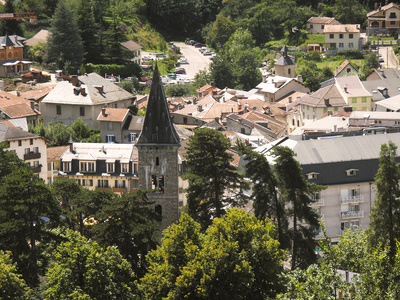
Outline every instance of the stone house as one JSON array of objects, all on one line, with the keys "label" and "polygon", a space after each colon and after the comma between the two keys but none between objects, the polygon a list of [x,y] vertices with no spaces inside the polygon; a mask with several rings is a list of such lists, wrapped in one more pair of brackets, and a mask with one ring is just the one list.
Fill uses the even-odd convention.
[{"label": "stone house", "polygon": [[307,24],[307,32],[310,34],[323,34],[326,25],[338,25],[341,23],[334,18],[328,17],[312,17],[308,19]]},{"label": "stone house", "polygon": [[66,125],[70,126],[76,119],[80,118],[90,127],[98,128],[100,124],[97,118],[103,107],[118,108],[127,108],[134,103],[134,96],[117,85],[107,80],[101,76],[95,73],[92,73],[79,76],[73,75],[71,82],[67,81],[60,81],[49,94],[42,100],[44,119],[45,124],[55,121],[59,121]]}]

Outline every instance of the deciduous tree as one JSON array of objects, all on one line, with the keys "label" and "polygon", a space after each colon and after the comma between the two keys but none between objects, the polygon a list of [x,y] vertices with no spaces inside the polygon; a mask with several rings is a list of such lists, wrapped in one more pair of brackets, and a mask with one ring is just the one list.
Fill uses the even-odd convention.
[{"label": "deciduous tree", "polygon": [[45,299],[117,299],[139,299],[137,286],[134,281],[134,275],[129,264],[120,254],[116,248],[112,247],[108,247],[104,250],[95,242],[89,242],[78,233],[68,230],[66,236],[68,240],[58,245],[53,253],[53,262],[47,273],[47,277],[46,288],[44,292]]},{"label": "deciduous tree", "polygon": [[0,251],[0,298],[6,300],[23,300],[28,299],[28,294],[29,290],[26,285],[20,274],[17,273],[17,269],[16,264],[12,262],[11,256],[11,252]]}]

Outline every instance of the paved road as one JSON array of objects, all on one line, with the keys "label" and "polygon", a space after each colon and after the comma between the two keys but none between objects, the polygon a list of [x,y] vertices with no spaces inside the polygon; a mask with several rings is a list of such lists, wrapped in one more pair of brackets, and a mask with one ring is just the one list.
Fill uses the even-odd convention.
[{"label": "paved road", "polygon": [[208,70],[209,68],[210,62],[211,64],[210,56],[203,56],[198,49],[193,46],[187,45],[183,43],[175,43],[176,46],[180,48],[182,55],[188,59],[189,63],[190,64],[185,64],[181,66],[185,68],[185,69],[187,73],[187,77],[193,79],[196,74],[201,70],[205,70],[204,69]]},{"label": "paved road", "polygon": [[[186,75],[180,77],[182,77],[190,79],[194,79],[194,77],[199,71],[204,69],[208,70],[211,62],[210,56],[203,56],[198,49],[193,46],[187,45],[184,43],[175,43],[176,46],[180,48],[182,54],[189,62],[189,64],[183,64],[179,66],[182,67],[186,70]],[[156,57],[155,53],[147,52],[143,51],[141,56],[151,56],[155,61]]]},{"label": "paved road", "polygon": [[386,68],[396,68],[397,64],[393,61],[392,56],[393,58],[393,53],[392,46],[379,46],[379,52],[384,60],[385,61],[381,63],[381,67]]}]

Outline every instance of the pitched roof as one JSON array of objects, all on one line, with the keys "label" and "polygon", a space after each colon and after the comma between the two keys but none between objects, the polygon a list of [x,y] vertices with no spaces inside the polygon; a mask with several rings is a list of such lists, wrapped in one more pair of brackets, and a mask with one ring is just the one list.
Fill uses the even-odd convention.
[{"label": "pitched roof", "polygon": [[[92,73],[84,75],[78,77],[79,82],[80,88],[85,88],[85,94],[75,93],[74,89],[79,87],[75,87],[72,83],[65,81],[58,82],[52,91],[43,99],[43,103],[63,104],[76,105],[99,105],[111,103],[123,100],[133,99],[133,95],[123,89],[117,85],[107,80],[101,76],[95,73]],[[103,93],[99,93],[102,86]]]},{"label": "pitched roof", "polygon": [[334,76],[336,77],[341,71],[349,65],[354,69],[357,70],[357,68],[356,68],[346,59],[334,72]]},{"label": "pitched roof", "polygon": [[5,36],[0,36],[0,49],[4,49],[9,46],[14,46],[14,48],[23,48],[24,46],[21,42],[25,40],[25,38],[15,35],[10,35],[10,37],[7,33]]},{"label": "pitched roof", "polygon": [[178,135],[175,130],[172,122],[162,84],[160,75],[157,64],[153,73],[153,78],[147,107],[142,131],[136,144],[136,145],[157,144],[180,145],[180,141]]},{"label": "pitched roof", "polygon": [[104,121],[119,122],[123,122],[129,112],[129,109],[125,108],[103,108],[101,112],[99,114],[97,118],[98,121]]},{"label": "pitched roof", "polygon": [[21,92],[20,96],[29,100],[38,100],[46,96],[53,88],[51,87],[44,87],[46,88],[32,90],[24,92]]},{"label": "pitched roof", "polygon": [[38,136],[31,133],[15,127],[9,126],[5,124],[0,124],[0,142],[10,140],[28,139],[35,138],[42,138]]},{"label": "pitched roof", "polygon": [[347,91],[346,93],[348,97],[356,97],[371,96],[371,95],[364,87],[359,79],[360,78],[356,75],[349,75],[351,76],[341,77],[335,77],[335,81],[343,91],[345,86],[346,88],[347,86]]},{"label": "pitched roof", "polygon": [[335,20],[335,18],[327,17],[310,17],[307,22],[307,23],[318,24],[330,24],[331,22]]},{"label": "pitched roof", "polygon": [[143,47],[135,42],[131,40],[124,42],[121,43],[121,45],[131,51],[134,51],[142,49]]},{"label": "pitched roof", "polygon": [[375,10],[371,11],[372,12],[367,13],[367,17],[369,17],[381,11],[384,11],[388,9],[393,7],[399,9],[400,9],[400,6],[399,5],[392,2],[392,3],[386,5],[381,7],[379,7]]},{"label": "pitched roof", "polygon": [[47,148],[47,161],[58,161],[67,149],[69,149],[69,145],[65,146],[51,147]]},{"label": "pitched roof", "polygon": [[353,33],[359,33],[360,31],[360,25],[358,24],[342,24],[340,25],[326,25],[324,29],[324,33],[342,33],[346,32]]},{"label": "pitched roof", "polygon": [[345,100],[344,99],[340,93],[336,85],[332,85],[325,87],[318,90],[312,94],[305,96],[301,102],[301,104],[314,107],[324,107],[328,106],[325,103],[325,99],[329,99],[329,106],[345,106],[346,104]]},{"label": "pitched roof", "polygon": [[23,97],[17,96],[2,90],[0,92],[0,110],[6,114],[11,119],[38,115],[40,112],[31,109],[30,100],[28,100]]},{"label": "pitched roof", "polygon": [[33,46],[41,42],[45,43],[46,41],[47,43],[47,38],[49,34],[49,31],[45,29],[41,29],[36,35],[31,38],[26,40],[25,44],[28,46]]}]

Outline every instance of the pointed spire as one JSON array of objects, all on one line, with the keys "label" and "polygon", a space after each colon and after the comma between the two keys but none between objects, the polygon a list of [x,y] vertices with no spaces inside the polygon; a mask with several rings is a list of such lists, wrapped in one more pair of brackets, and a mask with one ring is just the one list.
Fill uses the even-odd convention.
[{"label": "pointed spire", "polygon": [[281,53],[284,55],[282,56],[287,56],[288,49],[286,45],[284,45],[281,50]]},{"label": "pointed spire", "polygon": [[180,145],[180,140],[178,135],[175,130],[169,111],[160,76],[157,64],[156,64],[154,69],[152,83],[148,100],[145,117],[142,130],[138,140],[137,145],[150,144],[157,144]]}]

